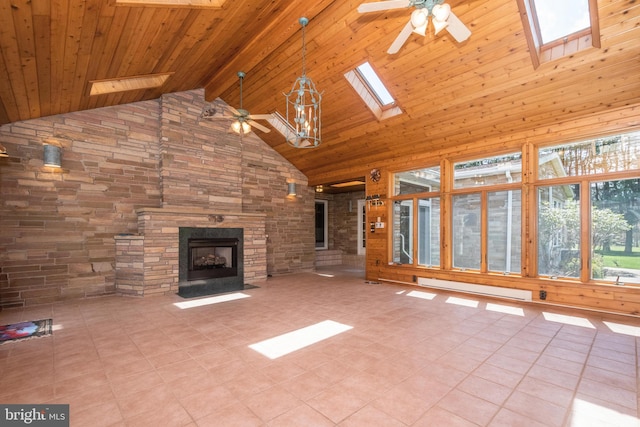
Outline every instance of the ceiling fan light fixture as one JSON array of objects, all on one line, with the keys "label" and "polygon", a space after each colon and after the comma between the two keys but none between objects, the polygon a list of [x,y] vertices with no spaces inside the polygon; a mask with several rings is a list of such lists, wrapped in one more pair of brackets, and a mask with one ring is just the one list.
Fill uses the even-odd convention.
[{"label": "ceiling fan light fixture", "polygon": [[433,7],[432,12],[435,21],[444,22],[446,22],[449,17],[451,10],[451,8],[449,4],[445,3],[441,4],[438,4]]},{"label": "ceiling fan light fixture", "polygon": [[415,30],[417,30],[424,26],[425,30],[426,30],[428,23],[428,10],[421,8],[422,9],[417,9],[412,12],[411,17],[411,23]]},{"label": "ceiling fan light fixture", "polygon": [[237,120],[232,123],[231,128],[232,131],[238,134],[247,134],[251,132],[251,126],[247,123],[243,121]]},{"label": "ceiling fan light fixture", "polygon": [[286,120],[295,132],[288,133],[286,137],[287,143],[291,146],[297,148],[310,148],[317,147],[321,142],[321,102],[322,94],[318,92],[312,80],[306,76],[305,63],[305,28],[308,23],[308,18],[302,17],[298,19],[302,27],[302,75],[296,79],[290,92],[285,94],[287,104],[286,115]]}]

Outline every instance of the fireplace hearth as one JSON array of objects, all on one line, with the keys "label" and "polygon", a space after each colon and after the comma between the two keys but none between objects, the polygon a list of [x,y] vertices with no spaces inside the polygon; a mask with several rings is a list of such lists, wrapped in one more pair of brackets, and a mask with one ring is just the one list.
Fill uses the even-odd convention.
[{"label": "fireplace hearth", "polygon": [[243,228],[201,228],[179,227],[179,285],[178,294],[183,297],[193,297],[235,291],[244,289],[243,264]]}]

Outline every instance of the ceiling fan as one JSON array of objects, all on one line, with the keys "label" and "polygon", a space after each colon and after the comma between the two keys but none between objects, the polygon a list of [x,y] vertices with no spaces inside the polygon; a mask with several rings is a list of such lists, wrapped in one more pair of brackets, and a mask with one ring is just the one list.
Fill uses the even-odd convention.
[{"label": "ceiling fan", "polygon": [[[240,108],[236,109],[228,105],[224,106],[235,120],[231,126],[231,130],[241,135],[251,132],[252,126],[268,134],[271,130],[255,121],[256,120],[267,120],[272,118],[272,114],[263,114],[253,115],[243,108],[242,82],[246,74],[240,70],[237,74],[240,81]],[[229,118],[223,114],[217,114],[218,110],[211,103],[202,113],[201,118],[214,119]]]},{"label": "ceiling fan", "polygon": [[388,0],[361,4],[358,8],[358,13],[364,13],[403,8],[411,7],[415,7],[410,19],[387,51],[390,55],[397,53],[409,37],[412,32],[425,36],[430,17],[431,17],[436,34],[444,28],[459,42],[465,41],[472,33],[451,10],[450,6],[442,0]]}]

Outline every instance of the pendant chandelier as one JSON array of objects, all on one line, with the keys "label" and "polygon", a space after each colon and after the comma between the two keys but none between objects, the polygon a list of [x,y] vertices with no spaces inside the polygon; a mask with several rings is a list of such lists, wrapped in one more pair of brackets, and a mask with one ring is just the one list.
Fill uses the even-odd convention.
[{"label": "pendant chandelier", "polygon": [[306,76],[305,59],[306,61],[305,42],[305,28],[308,23],[307,17],[302,17],[298,19],[302,27],[302,75],[295,81],[290,92],[285,94],[287,101],[286,120],[291,126],[293,132],[289,132],[286,137],[288,144],[296,148],[313,148],[319,146],[321,142],[321,102],[322,94],[317,91],[315,85],[311,79]]}]

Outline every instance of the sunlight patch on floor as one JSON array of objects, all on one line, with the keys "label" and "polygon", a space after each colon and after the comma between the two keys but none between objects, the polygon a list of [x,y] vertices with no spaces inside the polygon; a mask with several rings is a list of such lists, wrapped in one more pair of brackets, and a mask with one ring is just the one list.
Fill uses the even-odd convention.
[{"label": "sunlight patch on floor", "polygon": [[437,294],[420,291],[411,291],[405,295],[409,296],[423,299],[432,300],[437,296]]},{"label": "sunlight patch on floor", "polygon": [[520,316],[524,317],[524,311],[522,308],[498,304],[491,303],[487,303],[486,310],[491,311],[514,315]]},{"label": "sunlight patch on floor", "polygon": [[572,410],[568,426],[573,427],[593,426],[600,425],[623,427],[638,427],[639,423],[639,419],[631,415],[621,413],[613,409],[609,408],[581,399],[576,398],[573,403]]},{"label": "sunlight patch on floor", "polygon": [[271,359],[274,359],[301,349],[337,335],[353,328],[352,326],[346,325],[331,320],[327,320],[322,322],[290,332],[255,344],[249,345],[250,348],[258,352]]},{"label": "sunlight patch on floor", "polygon": [[447,298],[446,303],[458,305],[468,307],[477,308],[479,304],[479,301],[455,297],[451,297]]},{"label": "sunlight patch on floor", "polygon": [[221,295],[188,301],[173,304],[180,309],[186,309],[203,306],[221,303],[236,300],[250,297],[250,295],[239,292],[235,293]]},{"label": "sunlight patch on floor", "polygon": [[583,317],[565,315],[543,312],[544,318],[548,321],[570,325],[583,327],[588,328],[595,329],[595,326],[587,319]]},{"label": "sunlight patch on floor", "polygon": [[613,332],[621,334],[633,336],[640,337],[640,327],[611,322],[607,321],[602,322]]}]

